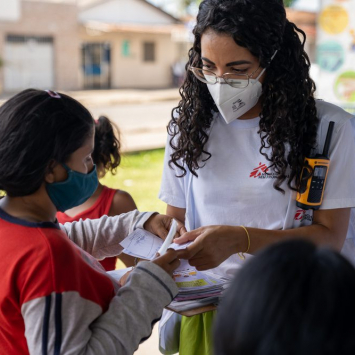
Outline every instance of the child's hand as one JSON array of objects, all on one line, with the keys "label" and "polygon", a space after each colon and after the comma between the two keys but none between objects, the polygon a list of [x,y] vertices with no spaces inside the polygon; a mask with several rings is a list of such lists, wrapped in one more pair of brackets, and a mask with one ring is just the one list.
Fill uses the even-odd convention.
[{"label": "child's hand", "polygon": [[[146,221],[144,225],[144,229],[158,236],[162,239],[165,240],[166,237],[170,228],[172,220],[172,217],[166,215],[160,214],[154,214]],[[175,237],[176,238],[177,238],[183,234],[186,233],[186,229],[183,223],[175,219],[177,222],[177,231]]]},{"label": "child's hand", "polygon": [[154,263],[159,266],[163,269],[171,276],[176,268],[180,265],[180,261],[177,257],[177,253],[174,249],[170,249],[163,255],[158,257],[152,261]]}]

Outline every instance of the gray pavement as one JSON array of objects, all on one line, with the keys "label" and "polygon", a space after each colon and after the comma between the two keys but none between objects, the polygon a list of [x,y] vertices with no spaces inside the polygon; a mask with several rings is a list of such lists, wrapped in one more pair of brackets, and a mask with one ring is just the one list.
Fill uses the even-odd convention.
[{"label": "gray pavement", "polygon": [[122,151],[128,152],[135,151],[159,148],[164,147],[167,135],[166,127],[170,119],[172,107],[176,107],[178,100],[176,100],[149,102],[149,103],[116,104],[108,106],[93,107],[87,105],[95,118],[99,117],[99,115],[105,115],[118,125],[121,132],[121,136],[120,140],[122,145]]},{"label": "gray pavement", "polygon": [[149,339],[142,343],[134,354],[135,355],[161,355],[161,353],[159,350],[159,340],[158,323],[156,323],[153,329],[152,334]]},{"label": "gray pavement", "polygon": [[166,128],[171,116],[171,110],[178,104],[180,97],[177,87],[172,89],[158,90],[96,90],[68,92],[68,93],[86,106],[96,119],[100,115],[106,115],[117,124],[121,132],[122,151],[128,152],[160,148],[164,147],[167,135]]},{"label": "gray pavement", "polygon": [[147,103],[155,101],[161,101],[174,100],[179,98],[178,88],[170,88],[166,89],[153,89],[149,90],[135,89],[122,89],[100,90],[67,91],[67,94],[72,96],[81,102],[85,105],[96,106],[108,105],[125,104]]}]

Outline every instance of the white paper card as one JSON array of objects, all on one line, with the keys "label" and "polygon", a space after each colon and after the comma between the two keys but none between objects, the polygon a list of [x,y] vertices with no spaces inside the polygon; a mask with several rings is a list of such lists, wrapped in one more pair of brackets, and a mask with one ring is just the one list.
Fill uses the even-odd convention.
[{"label": "white paper card", "polygon": [[[145,230],[141,229],[137,229],[124,239],[120,244],[124,248],[123,253],[142,259],[151,260],[155,258],[158,251],[163,243],[163,240],[155,235]],[[191,242],[182,244],[171,243],[168,249],[182,250],[192,243]]]},{"label": "white paper card", "polygon": [[123,252],[127,254],[138,258],[152,260],[156,255],[156,254],[163,243],[163,240],[151,233],[145,230],[141,229],[137,229],[132,233],[119,244],[124,248]]}]

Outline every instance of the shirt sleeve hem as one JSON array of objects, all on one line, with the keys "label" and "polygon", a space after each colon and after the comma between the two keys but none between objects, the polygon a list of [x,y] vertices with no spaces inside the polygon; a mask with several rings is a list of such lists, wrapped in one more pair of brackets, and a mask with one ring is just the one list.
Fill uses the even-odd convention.
[{"label": "shirt sleeve hem", "polygon": [[186,205],[185,200],[175,196],[169,195],[164,193],[160,193],[158,197],[160,200],[171,206],[179,208],[186,208]]},{"label": "shirt sleeve hem", "polygon": [[139,229],[144,229],[144,227],[143,227],[145,223],[152,215],[158,213],[156,212],[143,212],[138,218],[134,225],[133,230]]}]

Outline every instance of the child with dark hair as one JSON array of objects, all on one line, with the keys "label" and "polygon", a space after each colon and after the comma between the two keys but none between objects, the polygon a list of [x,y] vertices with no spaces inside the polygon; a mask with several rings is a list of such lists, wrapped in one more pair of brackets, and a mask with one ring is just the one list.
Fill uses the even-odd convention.
[{"label": "child with dark hair", "polygon": [[263,250],[247,263],[237,274],[218,309],[214,332],[214,345],[215,355],[308,355],[332,355],[336,354],[351,355],[355,353],[355,269],[345,258],[333,250],[323,247],[317,247],[312,243],[300,240],[294,240],[275,244]]},{"label": "child with dark hair", "polygon": [[[137,207],[131,195],[125,191],[112,189],[105,186],[99,182],[96,190],[92,196],[82,204],[64,212],[58,212],[57,216],[59,223],[71,222],[81,220],[99,218],[104,215],[113,216],[135,210]],[[119,130],[106,116],[101,116],[95,123],[95,147],[91,157],[96,167],[99,178],[103,178],[108,170],[114,175],[121,161],[120,151]],[[106,258],[100,262],[107,271],[115,269],[117,256]],[[118,257],[128,266],[134,266],[134,259],[126,254],[122,254]]]},{"label": "child with dark hair", "polygon": [[94,122],[88,110],[69,96],[55,92],[30,89],[21,92],[6,102],[0,109],[0,190],[7,194],[0,201],[0,268],[2,275],[0,282],[0,354],[80,354],[84,355],[133,354],[139,343],[150,336],[153,324],[160,318],[163,309],[172,299],[177,292],[177,288],[170,275],[179,264],[176,252],[172,250],[151,262],[141,262],[131,273],[124,288],[109,277],[96,260],[119,254],[122,250],[119,242],[137,228],[144,228],[164,238],[171,221],[170,217],[152,213],[141,213],[136,210],[120,216],[81,221],[59,225],[56,219],[56,211],[65,211],[85,202],[96,191],[98,183],[96,168],[92,162],[91,155],[94,149]]}]

